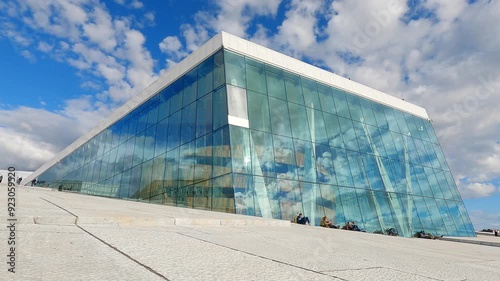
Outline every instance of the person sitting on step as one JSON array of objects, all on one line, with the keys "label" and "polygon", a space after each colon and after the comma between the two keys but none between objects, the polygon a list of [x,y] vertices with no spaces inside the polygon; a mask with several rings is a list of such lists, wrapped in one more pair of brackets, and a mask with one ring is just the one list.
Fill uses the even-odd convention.
[{"label": "person sitting on step", "polygon": [[325,227],[332,228],[337,228],[335,229],[339,228],[336,226],[331,222],[330,222],[326,216],[324,216],[321,221],[320,226]]},{"label": "person sitting on step", "polygon": [[305,217],[301,214],[303,213],[299,213],[297,217],[297,223],[299,224],[303,224],[303,225],[307,224],[310,225],[310,221],[308,217]]}]

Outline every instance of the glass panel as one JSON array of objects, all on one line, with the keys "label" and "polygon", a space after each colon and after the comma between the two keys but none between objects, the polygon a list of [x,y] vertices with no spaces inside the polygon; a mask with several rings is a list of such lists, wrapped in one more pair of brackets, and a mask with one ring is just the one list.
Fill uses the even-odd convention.
[{"label": "glass panel", "polygon": [[317,174],[317,182],[327,183],[332,184],[337,184],[336,173],[333,164],[332,154],[329,146],[321,145],[315,145],[315,149]]},{"label": "glass panel", "polygon": [[347,153],[350,168],[353,182],[355,187],[360,188],[366,189],[369,188],[369,184],[366,177],[364,173],[365,169],[363,164],[362,157],[358,152],[350,151],[346,151]]},{"label": "glass panel", "polygon": [[372,102],[362,98],[360,98],[360,106],[362,111],[363,117],[363,122],[370,125],[375,126],[377,126],[376,120],[371,106]]},{"label": "glass panel", "polygon": [[183,76],[171,84],[166,90],[170,92],[168,96],[172,96],[170,103],[170,114],[171,114],[177,111],[182,108],[182,106],[183,90],[184,86]]},{"label": "glass panel", "polygon": [[250,128],[253,129],[269,132],[271,131],[268,101],[267,97],[264,95],[249,91],[247,97],[248,98],[249,124]]},{"label": "glass panel", "polygon": [[181,144],[183,144],[195,139],[196,125],[196,103],[192,103],[182,109],[182,115],[181,119],[182,124],[181,129]]},{"label": "glass panel", "polygon": [[327,136],[325,123],[323,119],[323,115],[321,111],[308,108],[306,109],[307,115],[307,120],[309,125],[311,136],[311,141],[317,143],[321,143],[327,145],[329,144],[328,136]]},{"label": "glass panel", "polygon": [[250,174],[252,166],[250,154],[249,133],[248,129],[235,126],[230,126],[231,142],[231,150],[232,164],[233,172],[238,173],[243,173]]},{"label": "glass panel", "polygon": [[130,138],[127,142],[127,149],[125,153],[125,156],[123,160],[124,164],[123,166],[123,170],[127,170],[131,168],[132,168],[133,161],[134,157],[134,148],[135,138]]},{"label": "glass panel", "polygon": [[184,89],[183,106],[185,106],[191,103],[196,100],[197,94],[197,83],[198,77],[197,68],[194,68],[186,74],[185,73],[184,84]]},{"label": "glass panel", "polygon": [[417,208],[417,215],[420,219],[422,227],[421,231],[422,230],[435,234],[435,231],[433,223],[426,203],[424,197],[416,196],[413,197],[414,203]]},{"label": "glass panel", "polygon": [[372,106],[373,111],[379,128],[386,130],[390,129],[389,128],[389,125],[385,116],[384,109],[384,107],[383,106],[379,104],[373,103]]},{"label": "glass panel", "polygon": [[223,126],[228,124],[228,111],[226,93],[226,89],[227,88],[223,87],[213,93],[213,105],[212,109],[213,117],[213,130],[215,130]]},{"label": "glass panel", "polygon": [[124,172],[123,172],[119,186],[118,197],[121,198],[129,198],[130,181],[132,176],[132,171],[131,169]]},{"label": "glass panel", "polygon": [[133,166],[135,166],[143,162],[144,149],[145,133],[145,132],[138,134],[137,137],[135,139],[134,154],[133,159]]},{"label": "glass panel", "polygon": [[317,84],[318,93],[321,104],[321,109],[326,112],[334,114],[336,114],[336,110],[332,95],[331,88],[328,86],[321,84]]},{"label": "glass panel", "polygon": [[356,189],[356,193],[358,197],[359,208],[360,208],[363,220],[358,222],[357,223],[358,227],[365,230],[367,232],[372,232],[377,230],[384,229],[385,223],[380,219],[382,219],[377,212],[378,210],[377,202],[372,191],[360,189]]},{"label": "glass panel", "polygon": [[435,197],[439,198],[443,198],[443,194],[440,187],[437,179],[432,168],[424,167],[424,170],[430,186],[433,192],[434,196]]},{"label": "glass panel", "polygon": [[359,203],[357,197],[356,190],[353,188],[339,187],[340,196],[343,204],[343,209],[344,215],[346,220],[352,222],[353,220],[357,224],[363,221],[359,207]]},{"label": "glass panel", "polygon": [[[277,193],[272,197],[274,197],[271,201],[272,205],[277,209],[272,213],[276,218],[280,218],[284,220],[293,220],[294,216],[301,212],[303,208],[302,203],[302,198],[300,190],[299,182],[291,180],[283,179],[278,179]],[[279,198],[278,201],[280,202],[273,202],[276,200],[274,198]],[[270,191],[273,189],[269,188],[267,189]],[[268,185],[269,187],[273,185]],[[272,194],[272,192],[269,193]],[[279,206],[276,205],[279,204]],[[309,216],[311,215],[307,214]]]},{"label": "glass panel", "polygon": [[253,182],[255,189],[255,214],[262,217],[267,218],[280,218],[281,214],[280,205],[279,191],[277,183],[275,178],[270,178],[254,176]]},{"label": "glass panel", "polygon": [[339,192],[338,187],[333,185],[325,185],[323,184],[319,186],[321,197],[321,204],[324,208],[324,215],[328,217],[326,218],[335,225],[339,225],[344,223],[345,219],[343,211],[342,203]]},{"label": "glass panel", "polygon": [[338,184],[342,186],[348,186],[352,187],[354,186],[353,179],[351,173],[347,156],[345,150],[332,148],[333,156],[333,162],[336,173]]},{"label": "glass panel", "polygon": [[301,190],[302,196],[302,200],[303,212],[304,216],[309,217],[311,225],[319,225],[322,217],[324,213],[324,208],[320,204],[321,200],[319,194],[320,196],[320,191],[318,185],[308,182],[299,182]]},{"label": "glass panel", "polygon": [[150,127],[145,131],[144,148],[144,161],[150,160],[150,159],[154,157],[155,142],[156,138],[155,139],[156,129],[156,125],[155,125],[151,127]]},{"label": "glass panel", "polygon": [[410,131],[406,123],[404,114],[400,111],[396,110],[393,110],[396,121],[400,130],[401,134],[406,135],[410,132]]},{"label": "glass panel", "polygon": [[393,131],[394,132],[401,132],[401,131],[397,122],[396,117],[394,114],[394,109],[393,109],[389,107],[383,107],[383,110],[389,126],[389,130]]},{"label": "glass panel", "polygon": [[180,186],[186,186],[191,184],[194,182],[195,164],[196,159],[195,156],[195,141],[185,144],[180,147],[179,156],[179,180]]},{"label": "glass panel", "polygon": [[446,230],[446,232],[440,234],[454,235],[458,235],[458,231],[453,221],[451,213],[449,212],[447,204],[445,200],[440,199],[436,199],[436,202],[440,213],[444,223],[444,226]]},{"label": "glass panel", "polygon": [[351,118],[349,111],[349,107],[348,107],[346,99],[345,94],[344,92],[338,89],[334,88],[332,88],[332,92],[335,105],[337,110],[337,114],[340,116],[347,118]]},{"label": "glass panel", "polygon": [[436,199],[434,198],[425,198],[429,212],[432,214],[431,219],[433,223],[435,231],[431,232],[435,235],[442,235],[446,233],[446,229],[444,226],[443,218],[442,218],[439,210],[437,206]]},{"label": "glass panel", "polygon": [[213,176],[217,176],[231,172],[231,160],[230,141],[229,128],[226,126],[214,132],[213,137],[213,150],[214,148],[213,157]]},{"label": "glass panel", "polygon": [[265,65],[266,71],[266,76],[268,95],[271,96],[285,100],[286,98],[286,94],[284,81],[283,72],[281,69],[276,68],[269,65]]},{"label": "glass panel", "polygon": [[212,196],[212,211],[218,211],[230,213],[235,213],[234,190],[232,180],[232,174],[226,175],[213,179]]},{"label": "glass panel", "polygon": [[158,115],[159,103],[158,96],[156,96],[152,98],[152,100],[151,105],[148,112],[147,123],[147,127],[149,127],[157,123],[158,121]]},{"label": "glass panel", "polygon": [[244,88],[246,87],[245,65],[245,61],[244,57],[231,52],[225,51],[224,56],[225,63],[226,67],[226,80],[227,84],[228,84]]},{"label": "glass panel", "polygon": [[287,136],[291,136],[291,132],[289,116],[287,103],[275,98],[269,97],[269,103],[271,118],[271,126],[273,134],[278,134]]},{"label": "glass panel", "polygon": [[180,133],[182,122],[181,115],[182,111],[178,111],[169,117],[169,123],[167,135],[168,135],[167,140],[167,150],[170,150],[180,145],[181,139]]},{"label": "glass panel", "polygon": [[321,110],[321,106],[319,98],[317,89],[316,88],[316,83],[313,81],[309,79],[302,77],[301,82],[302,80],[302,87],[305,105],[305,106],[320,110]]},{"label": "glass panel", "polygon": [[253,60],[249,58],[245,58],[246,66],[247,89],[260,93],[266,94],[267,92],[265,76],[264,64],[260,62]]},{"label": "glass panel", "polygon": [[358,146],[357,142],[356,137],[352,123],[353,122],[349,119],[339,117],[339,121],[342,134],[345,146],[346,149],[353,150],[358,150]]},{"label": "glass panel", "polygon": [[170,104],[170,100],[167,96],[168,91],[164,90],[159,94],[160,96],[160,100],[158,116],[158,120],[162,120],[167,117],[169,116],[170,110],[169,112]]},{"label": "glass panel", "polygon": [[324,112],[323,115],[325,122],[327,135],[329,139],[329,145],[333,147],[344,148],[344,143],[341,130],[340,125],[338,118],[338,116]]},{"label": "glass panel", "polygon": [[276,172],[278,177],[282,177],[292,179],[297,179],[297,170],[293,142],[291,138],[273,135],[273,140],[275,160],[275,166]]},{"label": "glass panel", "polygon": [[138,191],[141,185],[142,169],[142,165],[138,165],[131,169],[131,176],[130,181],[129,192],[127,197],[129,198],[133,198],[137,199],[138,193]]},{"label": "glass panel", "polygon": [[212,142],[212,138],[213,138],[212,134],[208,134],[201,137],[196,140],[196,145],[195,158],[196,156],[195,165],[195,182],[210,179],[212,175],[212,149],[213,151]]},{"label": "glass panel", "polygon": [[196,184],[193,186],[194,196],[193,208],[195,209],[210,210],[212,205],[212,182],[211,180],[207,180]]},{"label": "glass panel", "polygon": [[124,168],[124,164],[126,160],[127,147],[127,143],[123,143],[118,147],[118,151],[116,159],[115,169],[114,172],[115,174],[123,172],[125,170]]},{"label": "glass panel", "polygon": [[196,125],[196,137],[202,136],[208,133],[212,130],[212,94],[210,93],[197,100]]},{"label": "glass panel", "polygon": [[361,122],[363,119],[361,108],[360,106],[358,97],[355,96],[350,94],[346,94],[346,99],[348,104],[350,115],[353,121]]},{"label": "glass panel", "polygon": [[316,168],[314,154],[312,144],[309,142],[298,140],[294,140],[294,144],[298,179],[302,181],[316,182]]},{"label": "glass panel", "polygon": [[302,140],[311,141],[309,126],[307,121],[306,108],[303,106],[292,103],[289,103],[289,110],[292,133],[294,138],[297,138]]},{"label": "glass panel", "polygon": [[149,160],[142,165],[142,174],[140,188],[138,192],[133,196],[133,198],[137,198],[141,200],[149,201],[150,195],[151,180],[153,169],[153,160]]},{"label": "glass panel", "polygon": [[285,85],[287,96],[288,101],[296,103],[303,105],[304,101],[302,93],[302,89],[301,84],[300,77],[291,73],[285,71],[284,76]]},{"label": "glass panel", "polygon": [[174,150],[168,151],[166,155],[166,159],[164,175],[164,186],[166,193],[165,204],[170,205],[176,205],[177,195],[176,193],[179,186],[179,148],[175,148]]},{"label": "glass panel", "polygon": [[153,171],[151,176],[150,195],[152,197],[163,194],[164,190],[164,173],[166,162],[166,154],[163,154],[153,159]]},{"label": "glass panel", "polygon": [[253,182],[253,176],[249,175],[234,174],[234,187],[236,214],[251,215],[255,215],[254,193]]},{"label": "glass panel", "polygon": [[251,130],[251,139],[250,141],[252,161],[252,173],[256,175],[262,176],[272,176],[272,177],[276,175],[275,170],[274,154],[272,138],[271,134]]},{"label": "glass panel", "polygon": [[420,132],[415,123],[412,115],[406,113],[404,114],[406,121],[406,122],[410,130],[410,133],[412,137],[421,139],[420,134]]},{"label": "glass panel", "polygon": [[227,93],[228,115],[248,120],[247,101],[246,90],[241,88],[235,87],[227,84]]},{"label": "glass panel", "polygon": [[369,153],[373,153],[370,143],[367,137],[368,130],[366,129],[366,125],[358,122],[352,122],[354,131],[355,133],[360,152]]},{"label": "glass panel", "polygon": [[168,119],[166,118],[162,120],[161,120],[156,127],[156,134],[154,146],[154,155],[157,156],[166,152],[167,139]]},{"label": "glass panel", "polygon": [[213,89],[213,57],[210,57],[199,65],[197,69],[198,69],[198,84],[197,82],[198,90],[198,98],[199,98],[212,91]]},{"label": "glass panel", "polygon": [[225,83],[224,57],[223,53],[224,54],[222,50],[219,50],[213,57],[214,61],[213,79],[214,79],[213,86],[214,90],[220,86]]}]

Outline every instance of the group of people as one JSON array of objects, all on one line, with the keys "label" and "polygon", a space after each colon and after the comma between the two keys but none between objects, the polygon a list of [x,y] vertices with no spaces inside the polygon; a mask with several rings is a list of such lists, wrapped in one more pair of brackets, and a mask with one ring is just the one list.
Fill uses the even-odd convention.
[{"label": "group of people", "polygon": [[342,228],[342,229],[354,231],[361,231],[361,230],[357,225],[355,221],[350,222],[348,221]]},{"label": "group of people", "polygon": [[440,236],[433,235],[432,233],[426,232],[423,230],[416,233],[415,237],[427,239],[438,239],[443,237],[442,235]]},{"label": "group of people", "polygon": [[[341,225],[335,225],[330,221],[329,221],[327,216],[323,216],[321,221],[320,224],[321,227],[339,229]],[[299,212],[296,218],[296,223],[306,225],[310,225],[310,221],[308,217],[302,216],[304,215],[300,212]],[[342,229],[356,231],[361,231],[361,230],[356,224],[353,220],[352,222],[347,222],[342,228]]]}]

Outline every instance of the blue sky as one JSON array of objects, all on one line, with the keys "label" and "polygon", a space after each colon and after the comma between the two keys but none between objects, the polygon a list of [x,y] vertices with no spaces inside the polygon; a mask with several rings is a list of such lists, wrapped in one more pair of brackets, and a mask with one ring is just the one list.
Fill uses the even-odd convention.
[{"label": "blue sky", "polygon": [[2,84],[0,102],[0,168],[12,164],[19,170],[34,170],[95,125],[114,109],[146,87],[165,71],[221,30],[228,32],[313,64],[374,88],[424,107],[428,111],[460,190],[476,228],[500,227],[500,98],[499,91],[500,39],[494,34],[500,34],[500,5],[499,1],[435,0],[310,1],[288,0],[212,0],[208,1],[98,0],[8,0],[0,3],[0,51]]}]

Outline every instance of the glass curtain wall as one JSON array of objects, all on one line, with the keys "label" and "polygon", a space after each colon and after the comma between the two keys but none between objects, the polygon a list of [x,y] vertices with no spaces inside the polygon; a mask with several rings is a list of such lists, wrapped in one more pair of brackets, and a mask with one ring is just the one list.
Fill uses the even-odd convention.
[{"label": "glass curtain wall", "polygon": [[[319,225],[321,218],[326,216],[336,224],[342,225],[347,221],[354,221],[363,229],[369,232],[383,231],[389,228],[396,228],[401,236],[411,236],[421,230],[438,234],[461,236],[474,236],[472,225],[464,210],[462,201],[433,129],[429,121],[338,89],[245,56],[226,51],[224,55],[228,88],[237,87],[244,91],[248,107],[249,128],[229,125],[236,213],[290,220],[300,211],[312,219],[312,224]],[[238,91],[230,90],[227,95]]]},{"label": "glass curtain wall", "polygon": [[[220,50],[182,76],[39,176],[39,182],[46,186],[88,194],[144,201],[161,204],[289,220],[300,211],[311,219],[316,226],[324,215],[338,225],[352,220],[369,233],[395,227],[401,236],[411,236],[420,229],[437,234],[460,236],[475,236],[474,231],[433,129],[429,121],[262,62],[233,52]],[[228,124],[228,115],[248,121],[248,128]]]}]

